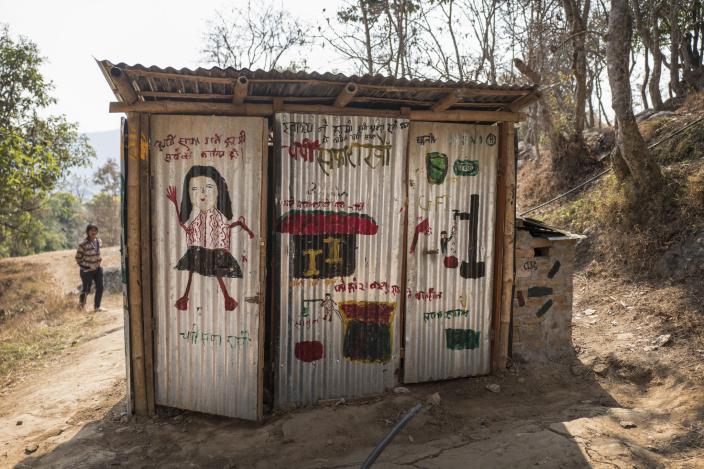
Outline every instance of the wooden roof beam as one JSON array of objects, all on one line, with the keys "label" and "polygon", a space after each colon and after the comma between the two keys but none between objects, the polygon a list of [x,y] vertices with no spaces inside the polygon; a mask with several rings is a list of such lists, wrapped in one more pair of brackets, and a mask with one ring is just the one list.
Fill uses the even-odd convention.
[{"label": "wooden roof beam", "polygon": [[517,99],[511,103],[507,108],[508,110],[516,112],[538,100],[541,98],[541,93],[538,91],[533,91],[535,92],[523,96]]},{"label": "wooden roof beam", "polygon": [[245,99],[248,94],[248,89],[249,81],[247,77],[242,75],[238,77],[235,83],[233,99],[233,104],[243,104]]},{"label": "wooden roof beam", "polygon": [[130,105],[135,103],[138,101],[138,97],[137,93],[133,87],[124,71],[118,67],[114,66],[110,70],[110,76],[114,84],[118,94],[122,101]]},{"label": "wooden roof beam", "polygon": [[437,102],[432,106],[432,112],[439,112],[447,110],[450,106],[462,100],[464,96],[463,91],[456,89],[446,95]]},{"label": "wooden roof beam", "polygon": [[[293,112],[323,114],[400,117],[404,114],[399,110],[366,109],[358,108],[342,108],[326,105],[288,104],[280,98],[276,98],[277,103],[271,104],[248,104],[237,105],[230,103],[168,101],[166,100],[142,102],[138,102],[131,105],[121,102],[110,103],[110,113],[127,112],[133,112],[177,114],[181,113],[188,114],[243,115],[260,116],[266,116],[271,115],[275,112]],[[421,121],[476,122],[518,122],[525,118],[524,114],[515,112],[499,111],[465,110],[453,110],[442,112],[415,110],[410,110],[410,119]]]},{"label": "wooden roof beam", "polygon": [[345,86],[335,99],[334,106],[340,108],[344,107],[354,98],[358,91],[358,88],[356,84],[352,82],[348,82]]}]

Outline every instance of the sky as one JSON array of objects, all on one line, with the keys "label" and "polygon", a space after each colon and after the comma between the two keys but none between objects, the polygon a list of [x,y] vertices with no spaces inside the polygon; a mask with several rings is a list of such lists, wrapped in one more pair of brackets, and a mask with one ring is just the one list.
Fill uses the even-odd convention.
[{"label": "sky", "polygon": [[[119,129],[121,114],[108,114],[108,102],[116,100],[95,61],[106,59],[114,63],[142,64],[148,66],[196,68],[203,65],[199,59],[208,18],[213,17],[215,11],[227,8],[231,5],[246,5],[247,1],[199,0],[195,2],[183,0],[122,0],[118,3],[99,0],[0,0],[0,22],[9,24],[12,37],[23,35],[35,42],[48,63],[43,67],[43,74],[55,84],[54,95],[59,102],[48,111],[52,114],[65,114],[70,121],[78,122],[81,131],[87,133]],[[333,10],[338,2],[321,0],[285,1],[286,8],[311,21],[322,17],[322,8]],[[319,54],[307,60],[312,69],[326,71],[331,68]]]}]

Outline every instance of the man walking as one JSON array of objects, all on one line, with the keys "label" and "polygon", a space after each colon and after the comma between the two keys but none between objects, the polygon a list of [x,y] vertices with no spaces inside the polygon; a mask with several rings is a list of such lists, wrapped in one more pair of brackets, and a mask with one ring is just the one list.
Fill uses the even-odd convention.
[{"label": "man walking", "polygon": [[98,227],[90,223],[86,228],[86,238],[79,244],[75,258],[80,269],[80,274],[82,282],[82,290],[80,296],[80,304],[81,309],[85,309],[86,298],[90,291],[92,283],[95,283],[94,311],[107,311],[100,306],[103,292],[103,271],[101,265],[102,259],[100,255],[101,242],[98,236]]}]

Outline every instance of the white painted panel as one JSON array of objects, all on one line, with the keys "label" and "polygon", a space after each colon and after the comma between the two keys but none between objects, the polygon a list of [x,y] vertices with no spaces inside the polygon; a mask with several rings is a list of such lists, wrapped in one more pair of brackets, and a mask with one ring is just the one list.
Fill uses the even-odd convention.
[{"label": "white painted panel", "polygon": [[408,298],[406,308],[404,379],[407,383],[438,380],[484,374],[490,372],[490,349],[494,232],[498,151],[498,127],[457,124],[413,122],[409,136],[409,217],[407,241],[407,276]]},{"label": "white painted panel", "polygon": [[405,181],[405,152],[409,122],[403,119],[283,113],[275,116],[276,145],[274,161],[275,197],[274,230],[276,234],[274,307],[278,320],[277,368],[275,400],[277,405],[310,403],[318,400],[342,397],[349,398],[383,392],[398,383],[400,356],[400,310],[402,302],[402,264]]},{"label": "white painted panel", "polygon": [[260,213],[266,197],[262,190],[262,179],[266,174],[265,120],[261,118],[159,115],[151,118],[150,156],[152,176],[153,247],[153,293],[155,325],[156,404],[227,416],[255,419],[261,415],[260,331],[262,284],[264,266],[260,265],[260,245],[264,246],[265,222]]}]

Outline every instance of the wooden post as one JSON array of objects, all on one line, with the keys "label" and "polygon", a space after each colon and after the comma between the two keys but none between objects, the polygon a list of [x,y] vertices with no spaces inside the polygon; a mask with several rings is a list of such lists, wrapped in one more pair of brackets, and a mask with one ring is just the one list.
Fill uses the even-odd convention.
[{"label": "wooden post", "polygon": [[493,300],[493,318],[492,369],[496,371],[506,367],[508,359],[508,353],[511,312],[513,299],[514,265],[515,231],[515,169],[514,132],[513,123],[503,122],[499,126],[499,167],[497,181],[497,209],[495,229],[495,264]]},{"label": "wooden post", "polygon": [[[267,305],[266,300],[267,296],[266,292],[267,248],[268,219],[267,215],[268,209],[268,157],[269,153],[268,148],[268,142],[269,130],[268,119],[262,119],[262,137],[261,180],[260,209],[259,244],[259,263],[260,273],[258,294],[259,302],[259,347],[257,379],[258,379],[257,414],[257,419],[261,419],[263,411],[265,355],[265,339],[266,317]],[[274,343],[275,339],[270,342]]]},{"label": "wooden post", "polygon": [[149,114],[140,114],[139,146],[140,214],[140,228],[141,284],[144,352],[145,388],[148,415],[155,415],[154,367],[153,362],[153,326],[151,254],[151,205],[149,145]]},{"label": "wooden post", "polygon": [[140,216],[141,212],[140,188],[141,130],[141,115],[136,113],[129,113],[128,118],[128,147],[127,170],[127,230],[126,248],[127,254],[127,266],[129,274],[128,287],[128,308],[130,320],[130,336],[131,364],[134,392],[134,407],[136,415],[148,415],[146,392],[144,350],[144,334],[142,310],[141,244]]}]

